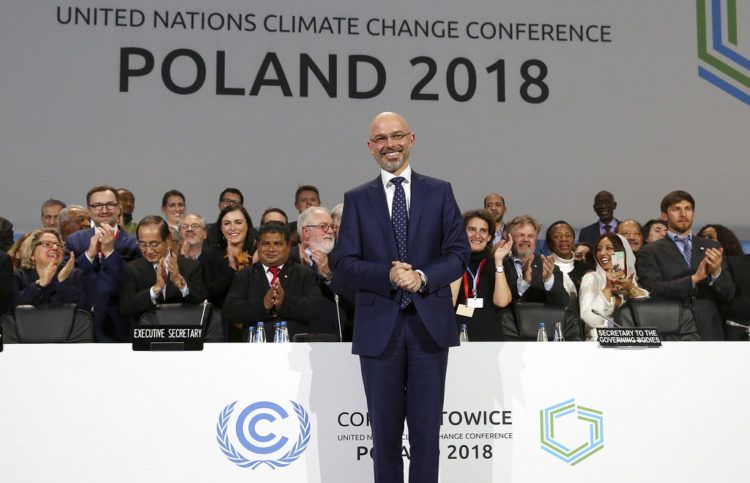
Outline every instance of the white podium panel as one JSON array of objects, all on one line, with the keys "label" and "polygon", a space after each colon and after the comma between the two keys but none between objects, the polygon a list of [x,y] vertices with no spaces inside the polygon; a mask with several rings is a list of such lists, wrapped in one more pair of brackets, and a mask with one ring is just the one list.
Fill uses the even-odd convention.
[{"label": "white podium panel", "polygon": [[[208,345],[202,353],[134,353],[126,345],[8,345],[0,356],[0,477],[4,481],[48,481],[111,482],[156,481],[363,482],[371,480],[370,434],[358,363],[349,344]],[[749,424],[743,413],[750,403],[750,393],[740,371],[750,364],[750,347],[742,343],[666,343],[662,348],[643,350],[606,350],[589,343],[471,343],[450,352],[441,448],[441,481],[587,482],[746,481],[743,451]],[[404,454],[408,465],[408,441],[405,433]]]}]

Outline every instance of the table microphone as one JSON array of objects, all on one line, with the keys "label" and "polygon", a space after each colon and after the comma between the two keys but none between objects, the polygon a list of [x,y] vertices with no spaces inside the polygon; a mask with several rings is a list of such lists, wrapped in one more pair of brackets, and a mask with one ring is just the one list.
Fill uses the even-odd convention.
[{"label": "table microphone", "polygon": [[619,324],[618,325],[615,321],[596,310],[591,308],[591,312],[598,316],[602,318],[607,322],[619,328],[625,328]]},{"label": "table microphone", "polygon": [[203,306],[202,313],[200,321],[200,325],[203,326],[204,326],[204,321],[208,303],[208,301],[206,298],[201,305]]},{"label": "table microphone", "polygon": [[738,323],[730,320],[726,320],[728,321],[725,321],[726,325],[734,327],[737,327],[744,328],[750,331],[750,326],[741,324]]},{"label": "table microphone", "polygon": [[336,293],[334,293],[334,299],[336,307],[336,312],[338,325],[339,337],[339,342],[343,342],[342,328],[341,321],[339,303],[339,295]]}]

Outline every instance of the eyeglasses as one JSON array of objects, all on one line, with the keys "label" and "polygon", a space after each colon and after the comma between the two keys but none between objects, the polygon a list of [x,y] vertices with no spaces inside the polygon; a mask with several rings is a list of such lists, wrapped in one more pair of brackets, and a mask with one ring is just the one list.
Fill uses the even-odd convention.
[{"label": "eyeglasses", "polygon": [[389,139],[394,142],[398,142],[405,138],[405,137],[410,136],[413,132],[408,132],[404,133],[400,132],[390,134],[386,135],[379,135],[374,137],[370,139],[371,142],[378,145],[382,145],[386,144]]},{"label": "eyeglasses", "polygon": [[182,230],[186,230],[191,229],[195,231],[196,231],[200,228],[203,228],[202,224],[194,223],[192,224],[182,224],[178,227]]},{"label": "eyeglasses", "polygon": [[330,230],[333,230],[335,225],[324,223],[320,224],[314,225],[307,225],[303,227],[306,228],[319,228],[323,231],[326,232]]},{"label": "eyeglasses", "polygon": [[57,242],[43,241],[41,241],[36,244],[37,247],[40,246],[44,247],[46,249],[52,248],[57,249],[62,249],[64,248],[64,244]]},{"label": "eyeglasses", "polygon": [[105,207],[109,210],[113,210],[119,206],[119,204],[115,202],[110,202],[106,203],[94,203],[89,205],[90,208],[95,211],[100,211]]},{"label": "eyeglasses", "polygon": [[141,251],[145,251],[148,248],[152,250],[156,250],[162,243],[165,243],[163,241],[141,242],[139,240],[138,245],[141,250]]},{"label": "eyeglasses", "polygon": [[219,202],[224,203],[231,205],[238,205],[242,203],[238,200],[226,198],[223,198],[219,200],[221,201]]}]

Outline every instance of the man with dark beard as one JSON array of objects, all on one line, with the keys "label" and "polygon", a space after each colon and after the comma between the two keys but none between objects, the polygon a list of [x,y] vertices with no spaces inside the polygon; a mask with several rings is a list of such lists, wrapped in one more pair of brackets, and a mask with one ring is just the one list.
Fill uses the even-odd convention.
[{"label": "man with dark beard", "polygon": [[723,320],[718,308],[718,304],[731,300],[734,296],[736,288],[727,264],[722,247],[717,242],[692,235],[695,201],[689,193],[679,190],[668,193],[663,199],[660,207],[662,220],[666,221],[668,226],[667,236],[652,243],[648,243],[640,252],[636,261],[637,275],[642,285],[650,292],[652,297],[659,297],[682,301],[683,304],[692,308],[701,340],[715,341],[724,339],[724,327]]}]

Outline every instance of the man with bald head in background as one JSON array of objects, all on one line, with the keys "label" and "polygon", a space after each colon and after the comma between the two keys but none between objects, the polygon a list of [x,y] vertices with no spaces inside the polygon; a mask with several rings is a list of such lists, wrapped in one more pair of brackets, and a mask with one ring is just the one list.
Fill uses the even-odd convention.
[{"label": "man with bald head in background", "polygon": [[136,236],[136,224],[133,220],[133,216],[135,201],[134,194],[126,188],[119,188],[117,191],[121,206],[121,227],[127,232]]},{"label": "man with bald head in background", "polygon": [[464,273],[470,251],[460,212],[449,183],[413,172],[410,165],[410,153],[416,136],[402,115],[386,111],[375,117],[369,128],[368,149],[381,168],[377,178],[347,192],[344,198],[345,208],[339,230],[335,275],[356,290],[356,307],[352,350],[359,355],[374,444],[373,456],[375,480],[379,482],[404,482],[401,451],[404,417],[407,421],[411,453],[409,482],[438,482],[439,454],[439,436],[449,346],[458,346],[458,337],[449,284]]},{"label": "man with bald head in background", "polygon": [[494,245],[501,241],[506,233],[506,226],[503,222],[503,218],[507,208],[503,196],[498,193],[490,193],[484,199],[484,208],[493,216],[494,222],[494,231],[492,243]]},{"label": "man with bald head in background", "polygon": [[615,232],[619,221],[614,216],[614,212],[617,207],[617,203],[614,198],[613,194],[607,191],[600,191],[595,195],[593,208],[598,217],[598,221],[581,229],[578,241],[580,243],[586,243],[594,247],[600,236],[605,233]]}]

